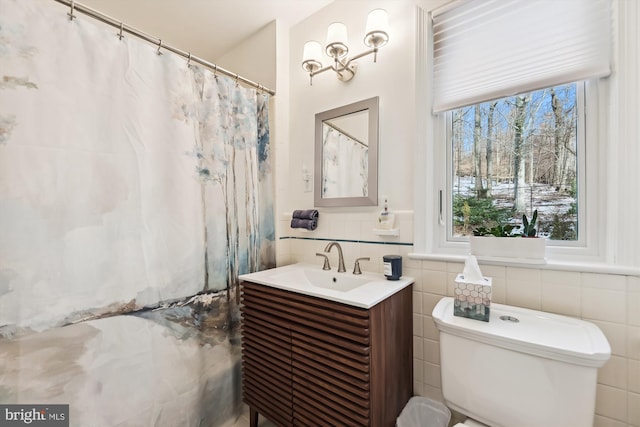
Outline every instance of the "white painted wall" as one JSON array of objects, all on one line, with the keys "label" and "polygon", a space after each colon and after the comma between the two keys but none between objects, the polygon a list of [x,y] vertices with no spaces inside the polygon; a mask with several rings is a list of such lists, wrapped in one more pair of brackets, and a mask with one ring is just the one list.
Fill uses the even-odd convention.
[{"label": "white painted wall", "polygon": [[276,85],[277,61],[277,26],[276,21],[273,21],[251,36],[216,60],[216,64],[241,76],[274,90]]},{"label": "white painted wall", "polygon": [[[388,195],[392,209],[412,210],[413,174],[412,153],[415,139],[414,60],[414,21],[415,9],[413,1],[337,1],[291,28],[290,65],[291,89],[290,166],[288,188],[288,202],[284,205],[285,211],[313,207],[313,193],[304,191],[301,171],[304,164],[313,172],[314,154],[314,121],[316,113],[379,95],[380,121],[379,129],[380,141],[380,152],[379,195]],[[391,29],[390,42],[379,51],[377,63],[373,63],[373,55],[357,60],[359,66],[356,76],[347,83],[338,80],[332,71],[314,77],[313,86],[309,86],[309,76],[302,70],[301,63],[303,46],[306,41],[315,40],[324,45],[327,27],[336,20],[347,24],[351,53],[356,54],[366,50],[363,40],[367,14],[378,6],[388,10]],[[347,208],[345,211],[374,215],[380,208]],[[327,56],[325,65],[330,63]]]},{"label": "white painted wall", "polygon": [[[413,243],[414,165],[417,120],[415,107],[416,29],[417,4],[431,8],[443,4],[448,0],[405,0],[399,1],[359,0],[355,1],[335,1],[291,28],[290,57],[290,113],[289,166],[286,182],[278,184],[279,209],[281,237],[295,237]],[[313,174],[314,160],[314,120],[317,113],[375,96],[379,97],[380,116],[379,131],[379,162],[378,191],[379,207],[321,208],[319,226],[315,232],[309,233],[288,228],[292,210],[313,207],[313,192],[306,192],[302,175],[303,167]],[[304,43],[312,39],[325,44],[327,26],[338,20],[347,25],[351,55],[367,50],[363,42],[367,13],[376,8],[385,8],[389,14],[390,28],[390,41],[379,52],[376,64],[372,55],[359,59],[357,75],[349,82],[340,82],[332,71],[315,76],[311,87],[308,74],[302,70],[301,62]],[[396,213],[396,224],[401,229],[398,237],[380,236],[374,233],[384,196],[388,197],[390,209]],[[298,250],[299,240],[280,242],[278,249],[278,264],[284,264],[303,259],[315,262],[315,250]],[[348,257],[371,256],[381,266],[381,257],[366,251],[362,253],[356,245],[349,253]],[[388,252],[399,248],[391,246],[383,248]],[[369,269],[377,269],[372,263]],[[327,56],[325,65],[330,63]]]}]

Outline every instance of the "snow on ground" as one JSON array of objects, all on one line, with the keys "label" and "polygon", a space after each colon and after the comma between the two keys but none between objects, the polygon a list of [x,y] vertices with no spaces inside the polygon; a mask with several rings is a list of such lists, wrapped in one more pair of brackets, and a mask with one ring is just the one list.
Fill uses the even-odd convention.
[{"label": "snow on ground", "polygon": [[[529,217],[536,208],[540,219],[550,223],[554,214],[563,214],[569,211],[575,199],[565,192],[556,191],[554,187],[550,185],[541,183],[534,183],[533,185],[527,184],[520,187],[526,193],[526,212]],[[492,188],[492,198],[496,206],[503,207],[512,207],[514,186],[512,182],[494,182]],[[472,196],[475,194],[474,185],[475,181],[474,177],[465,176],[454,178],[454,194],[460,194],[464,196]]]}]

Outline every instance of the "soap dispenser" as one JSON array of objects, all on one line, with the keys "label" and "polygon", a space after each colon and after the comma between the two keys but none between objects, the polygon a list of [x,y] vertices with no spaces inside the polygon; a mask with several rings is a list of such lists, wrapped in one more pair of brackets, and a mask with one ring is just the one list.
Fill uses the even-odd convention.
[{"label": "soap dispenser", "polygon": [[393,229],[395,219],[395,215],[389,211],[388,204],[388,200],[385,196],[384,201],[383,209],[380,213],[379,218],[379,229],[385,230],[389,230]]}]

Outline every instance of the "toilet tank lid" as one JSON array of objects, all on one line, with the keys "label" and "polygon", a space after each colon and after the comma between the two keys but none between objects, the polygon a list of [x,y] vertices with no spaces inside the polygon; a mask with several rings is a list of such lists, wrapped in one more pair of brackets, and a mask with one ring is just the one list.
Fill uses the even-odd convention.
[{"label": "toilet tank lid", "polygon": [[454,316],[454,300],[449,296],[440,300],[433,310],[432,315],[438,329],[442,332],[524,353],[584,366],[600,367],[610,358],[611,350],[609,343],[600,329],[592,323],[582,320],[565,316],[522,308],[493,303],[490,307],[490,321],[486,322]]}]

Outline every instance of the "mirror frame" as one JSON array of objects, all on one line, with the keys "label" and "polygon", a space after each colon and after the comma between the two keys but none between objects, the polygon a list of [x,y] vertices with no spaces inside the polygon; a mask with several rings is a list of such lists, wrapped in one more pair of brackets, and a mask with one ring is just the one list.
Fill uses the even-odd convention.
[{"label": "mirror frame", "polygon": [[[315,146],[314,169],[314,206],[321,207],[377,206],[378,202],[378,156],[379,134],[379,97],[374,97],[315,114]],[[323,121],[358,112],[369,110],[368,137],[368,197],[354,197],[322,198],[323,164],[322,158],[323,138]]]}]

